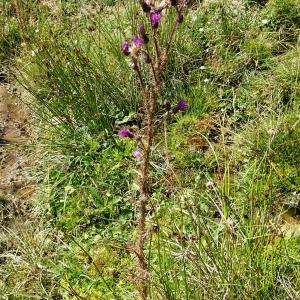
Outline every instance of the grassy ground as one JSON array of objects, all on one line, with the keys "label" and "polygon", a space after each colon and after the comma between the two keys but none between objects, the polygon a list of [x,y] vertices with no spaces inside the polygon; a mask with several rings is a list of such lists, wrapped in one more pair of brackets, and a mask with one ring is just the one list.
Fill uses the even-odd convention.
[{"label": "grassy ground", "polygon": [[[167,68],[163,98],[174,101],[183,96],[189,102],[189,110],[162,128],[153,150],[151,196],[148,219],[147,254],[151,276],[150,299],[300,299],[300,223],[300,173],[299,169],[300,159],[300,5],[297,0],[235,1],[195,1],[178,32]],[[134,260],[129,248],[135,236],[133,202],[137,197],[136,164],[132,156],[134,142],[118,139],[116,133],[120,126],[135,126],[139,121],[138,101],[139,97],[134,75],[119,49],[121,41],[137,31],[139,6],[133,1],[106,1],[102,6],[86,1],[35,1],[21,2],[19,16],[12,1],[4,1],[1,20],[3,34],[0,43],[4,71],[8,64],[16,77],[15,86],[22,94],[22,101],[28,104],[34,116],[32,125],[39,132],[32,151],[36,158],[32,164],[31,171],[39,185],[34,196],[29,200],[24,225],[4,226],[8,242],[1,248],[0,299],[137,299]],[[170,24],[164,21],[161,40],[170,29]]]}]

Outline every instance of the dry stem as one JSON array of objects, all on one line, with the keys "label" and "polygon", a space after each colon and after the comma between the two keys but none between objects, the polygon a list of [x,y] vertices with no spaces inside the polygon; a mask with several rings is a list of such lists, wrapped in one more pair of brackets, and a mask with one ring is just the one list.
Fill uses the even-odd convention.
[{"label": "dry stem", "polygon": [[[174,38],[177,27],[179,23],[177,18],[174,23],[172,31],[163,52],[161,53],[158,43],[156,29],[152,29],[152,34],[155,52],[155,62],[151,61],[151,75],[152,79],[148,86],[148,91],[139,67],[136,63],[136,72],[140,82],[142,91],[145,119],[146,119],[145,130],[146,143],[143,146],[143,160],[140,166],[139,197],[136,208],[137,230],[137,237],[134,251],[136,256],[137,266],[137,281],[140,298],[142,300],[147,300],[148,294],[149,280],[148,268],[146,258],[145,260],[144,248],[147,232],[146,224],[147,210],[147,205],[149,202],[149,171],[151,154],[151,150],[153,142],[154,128],[154,117],[157,110],[157,101],[162,88],[161,77],[167,60],[167,56],[172,42]],[[184,5],[187,1],[183,1],[178,10],[178,16],[180,16],[183,10]],[[150,57],[150,52],[147,45],[146,50]]]}]

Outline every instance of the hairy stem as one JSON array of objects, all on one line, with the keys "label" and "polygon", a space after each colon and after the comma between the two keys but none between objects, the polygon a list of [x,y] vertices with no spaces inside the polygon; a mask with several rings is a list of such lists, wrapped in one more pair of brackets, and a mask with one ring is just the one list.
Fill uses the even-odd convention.
[{"label": "hairy stem", "polygon": [[[135,248],[137,261],[138,270],[137,275],[139,288],[140,298],[141,300],[145,300],[147,299],[149,278],[148,273],[148,268],[144,253],[144,245],[145,243],[147,230],[146,229],[147,204],[149,201],[149,170],[151,150],[152,145],[153,141],[153,104],[152,105],[147,117],[146,132],[146,142],[145,149],[143,155],[143,161],[140,168],[140,186],[139,191],[140,193],[137,208],[137,239]],[[157,101],[152,99],[151,103],[154,103]]]},{"label": "hairy stem", "polygon": [[[149,173],[151,153],[151,149],[153,144],[154,129],[154,117],[157,110],[157,101],[162,89],[161,77],[167,60],[167,56],[177,28],[180,20],[177,18],[174,23],[172,31],[169,38],[165,49],[163,53],[161,53],[158,43],[157,34],[157,30],[152,27],[152,33],[155,56],[155,60],[150,59],[151,75],[152,79],[149,84],[146,85],[137,62],[135,62],[135,69],[141,85],[142,94],[144,106],[145,107],[144,112],[146,123],[144,128],[145,144],[143,144],[143,160],[140,166],[139,197],[136,205],[137,235],[134,251],[136,256],[137,268],[137,274],[136,276],[140,300],[147,300],[148,296],[149,278],[148,266],[144,251],[147,234],[146,222],[147,214],[147,206],[149,203],[150,195],[149,186],[150,182]],[[185,2],[184,0],[178,10],[178,17],[182,13]],[[169,1],[163,1],[164,8],[169,5]],[[151,59],[148,46],[146,46],[146,52]],[[168,117],[169,113],[165,116]]]}]

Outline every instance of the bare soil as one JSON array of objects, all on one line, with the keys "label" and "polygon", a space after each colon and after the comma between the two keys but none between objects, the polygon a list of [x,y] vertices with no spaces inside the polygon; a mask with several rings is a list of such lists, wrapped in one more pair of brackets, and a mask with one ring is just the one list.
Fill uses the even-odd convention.
[{"label": "bare soil", "polygon": [[26,144],[29,140],[29,126],[25,109],[21,105],[17,103],[15,95],[10,91],[8,85],[0,85],[0,225],[6,226],[14,220],[16,216],[22,215],[27,205],[25,199],[29,197],[33,192],[35,187],[34,182],[27,173],[28,161],[28,150],[26,150]]}]

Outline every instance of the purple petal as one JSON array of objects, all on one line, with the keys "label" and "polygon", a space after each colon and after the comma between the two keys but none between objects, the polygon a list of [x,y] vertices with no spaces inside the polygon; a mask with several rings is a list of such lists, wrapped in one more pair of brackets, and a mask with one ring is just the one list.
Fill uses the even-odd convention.
[{"label": "purple petal", "polygon": [[146,32],[144,23],[142,23],[139,26],[139,30],[141,38],[142,37],[144,44],[146,44],[150,41],[149,40],[148,36]]},{"label": "purple petal", "polygon": [[161,14],[158,12],[151,12],[150,15],[151,26],[154,28],[157,28],[161,20]]},{"label": "purple petal", "polygon": [[188,106],[187,102],[183,99],[180,99],[177,104],[176,109],[178,111],[184,111],[186,110]]},{"label": "purple petal", "polygon": [[126,129],[123,128],[119,130],[118,133],[119,137],[124,138],[129,137],[129,138],[133,137],[132,133]]},{"label": "purple petal", "polygon": [[121,49],[123,53],[127,56],[130,54],[130,46],[128,42],[126,41],[121,44]]},{"label": "purple petal", "polygon": [[144,23],[140,23],[139,27],[139,31],[141,35],[142,36],[146,34],[145,30],[145,26]]},{"label": "purple petal", "polygon": [[141,38],[137,36],[135,37],[134,37],[132,41],[133,41],[134,44],[138,47],[139,47],[144,44],[144,40]]},{"label": "purple petal", "polygon": [[132,153],[135,158],[140,158],[142,154],[141,151],[138,150],[134,150],[136,151],[132,151],[134,152]]}]

